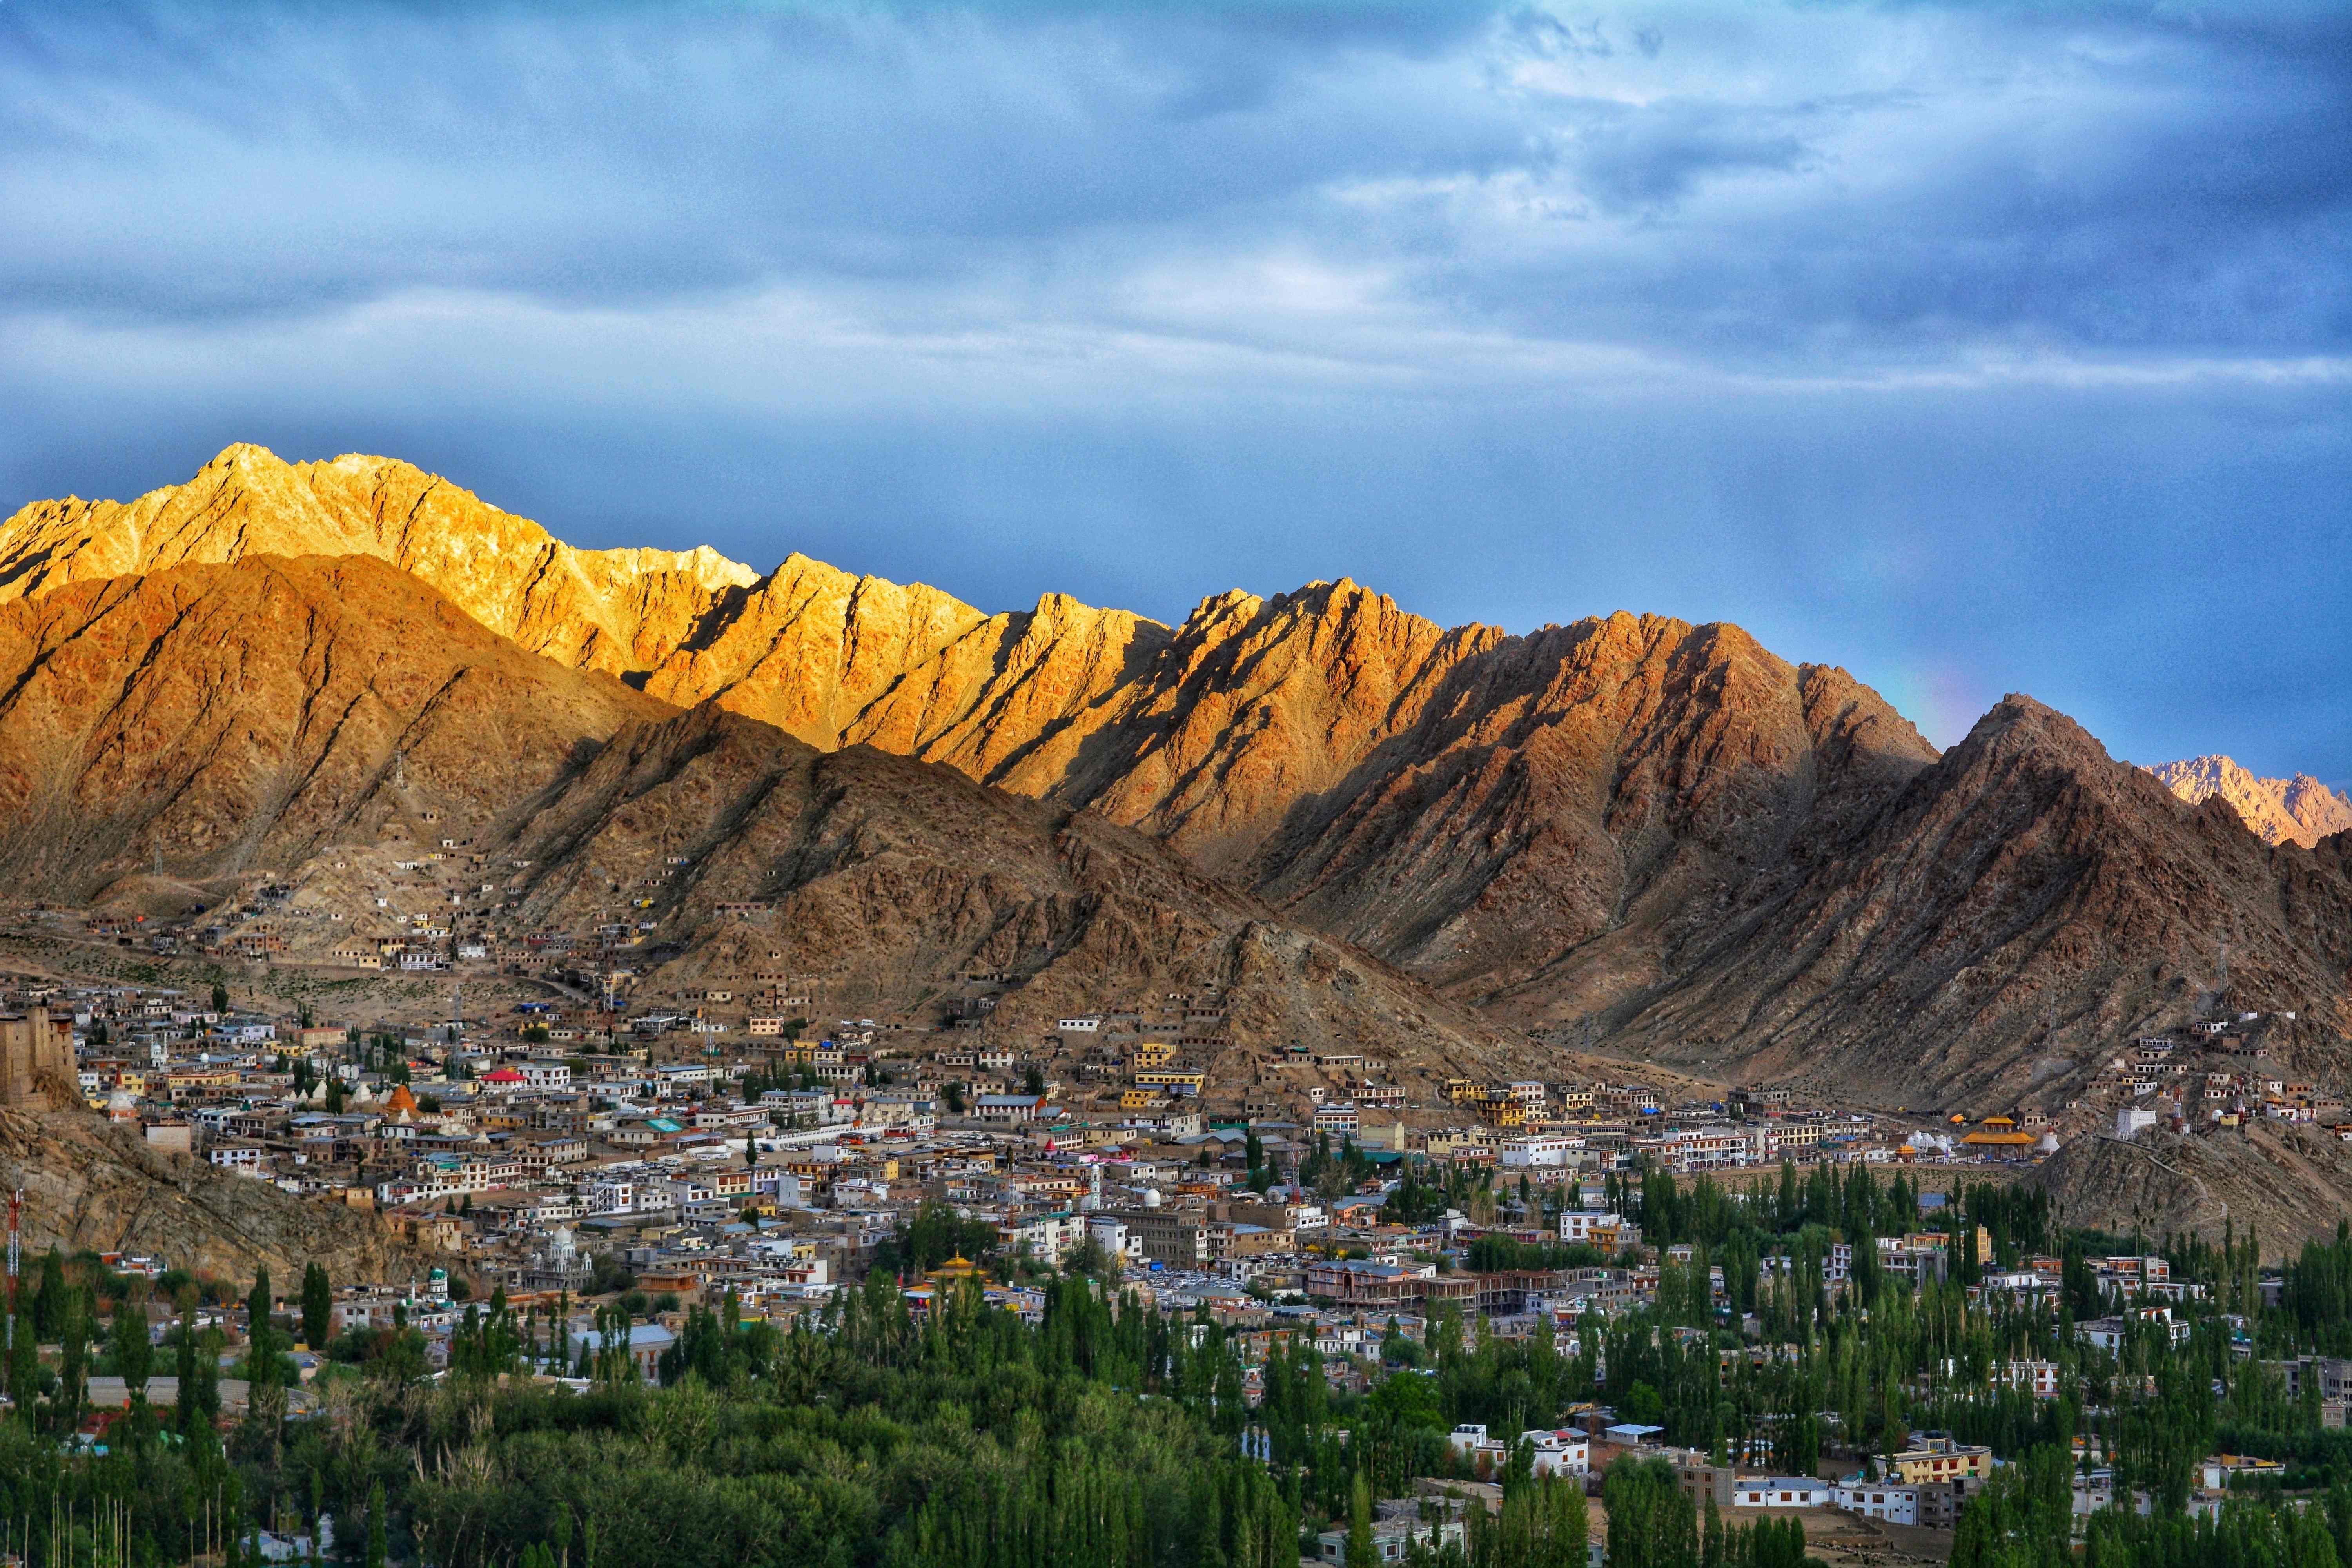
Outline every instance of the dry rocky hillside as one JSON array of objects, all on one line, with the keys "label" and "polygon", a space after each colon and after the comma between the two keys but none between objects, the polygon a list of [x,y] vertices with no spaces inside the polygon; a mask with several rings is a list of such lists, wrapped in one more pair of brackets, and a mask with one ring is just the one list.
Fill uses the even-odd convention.
[{"label": "dry rocky hillside", "polygon": [[2288,779],[2259,778],[2227,756],[2211,755],[2156,765],[2147,771],[2191,805],[2218,795],[2266,843],[2290,842],[2311,847],[2325,837],[2352,830],[2352,799],[2305,773]]},{"label": "dry rocky hillside", "polygon": [[1736,1059],[1744,1072],[1856,1088],[1875,1100],[1943,1108],[2061,1097],[2134,1036],[2179,1025],[2214,1002],[2227,943],[2228,997],[2245,1007],[2299,1016],[2276,1022],[2267,1045],[2290,1070],[2335,1076],[2344,1068],[2347,970],[2352,969],[2352,838],[2312,849],[2263,845],[2219,802],[2189,807],[2140,770],[2114,761],[2074,721],[2027,698],[2010,696],[1882,807],[1811,849],[1806,874],[1784,891],[1767,889],[1679,954],[1673,984],[1621,1000],[1609,1021],[1613,1033],[1675,1060]]},{"label": "dry rocky hillside", "polygon": [[[1071,959],[1265,973],[1268,1037],[1340,1024],[1272,998],[1328,962],[1353,965],[1465,1043],[1485,1025],[1727,1076],[1823,1080],[1891,1106],[2062,1097],[2133,1034],[2181,1023],[2214,996],[2224,941],[2232,1005],[2300,1015],[2273,1040],[2299,1072],[2345,1065],[2352,839],[2265,843],[2218,801],[2186,803],[2039,703],[2011,698],[1942,757],[1890,705],[1838,668],[1784,663],[1736,628],[1622,615],[1528,633],[1435,626],[1345,580],[1273,597],[1215,595],[1175,628],[1050,595],[1029,612],[989,616],[933,589],[852,576],[794,554],[766,577],[707,552],[581,552],[405,464],[357,456],[299,467],[240,446],[186,484],[129,503],[37,502],[0,529],[0,860],[90,883],[130,874],[160,841],[218,862],[308,854],[436,811],[525,847],[540,906],[577,915],[662,841],[694,858],[663,919],[691,958],[710,942],[701,911],[733,896],[782,899],[847,963],[927,978],[950,963],[1027,952],[1043,1005]],[[346,626],[327,635],[385,672],[318,658],[320,574],[383,609],[375,623],[446,627],[446,648]],[[234,595],[252,591],[302,630],[286,651],[243,647],[226,628]],[[955,794],[937,770],[888,770],[861,745],[946,768],[1007,795]],[[374,559],[270,563],[268,551]],[[402,600],[400,574],[437,594]]]},{"label": "dry rocky hillside", "polygon": [[[0,865],[75,898],[152,900],[158,887],[201,889],[240,872],[267,868],[293,886],[289,947],[323,959],[326,943],[383,935],[364,893],[446,839],[528,869],[515,882],[525,921],[580,930],[630,911],[648,887],[677,979],[743,962],[828,975],[832,993],[898,1007],[945,993],[975,969],[1028,977],[1007,1016],[1082,1010],[1108,993],[1142,1000],[1175,987],[1218,985],[1230,994],[1234,1047],[1265,1057],[1292,1039],[1355,1041],[1423,1075],[1527,1069],[1531,1047],[1341,942],[1298,930],[1151,839],[1088,816],[978,785],[951,769],[859,747],[823,753],[763,723],[708,704],[685,714],[607,676],[536,658],[477,624],[425,583],[369,557],[257,557],[76,584],[0,608]],[[717,905],[757,899],[779,907],[754,927],[719,917]]]},{"label": "dry rocky hillside", "polygon": [[467,836],[572,765],[575,747],[607,737],[625,721],[669,711],[608,677],[565,668],[521,652],[415,579],[373,559],[256,557],[236,566],[184,566],[142,576],[86,581],[0,607],[0,869],[75,898],[141,871],[196,878],[296,861],[326,843],[370,844],[390,827],[419,841]]},{"label": "dry rocky hillside", "polygon": [[394,1243],[383,1221],[373,1214],[312,1202],[187,1156],[152,1151],[133,1131],[119,1130],[80,1110],[55,1111],[0,1106],[0,1188],[25,1192],[26,1234],[58,1240],[66,1249],[163,1255],[199,1271],[242,1279],[258,1263],[283,1279],[298,1278],[307,1261],[320,1260],[339,1279],[407,1279],[422,1276],[424,1262]]},{"label": "dry rocky hillside", "polygon": [[[653,911],[683,951],[668,976],[825,975],[828,995],[859,1010],[896,1012],[943,997],[969,973],[1015,973],[1025,982],[1004,998],[998,1022],[1038,1033],[1110,997],[1139,1003],[1174,990],[1223,994],[1226,1059],[1211,1065],[1227,1084],[1252,1082],[1293,1040],[1361,1048],[1433,1092],[1436,1079],[1512,1071],[1530,1065],[1528,1046],[1347,944],[1287,924],[1259,900],[1223,885],[1155,841],[1099,818],[976,785],[953,771],[860,747],[825,753],[708,704],[660,723],[632,725],[519,820],[492,850],[530,863],[520,906],[531,926],[576,930],[613,905],[615,890],[661,886]],[[757,903],[764,910],[714,918],[711,911]]]},{"label": "dry rocky hillside", "polygon": [[2293,1255],[2305,1240],[2331,1241],[2352,1202],[2352,1148],[2325,1128],[2256,1121],[2242,1131],[2191,1137],[2150,1131],[2127,1144],[2105,1138],[2077,1139],[2032,1173],[2032,1182],[2051,1193],[2064,1224],[2157,1239],[2177,1233],[2219,1237],[2227,1226],[2258,1233],[2264,1256]]}]

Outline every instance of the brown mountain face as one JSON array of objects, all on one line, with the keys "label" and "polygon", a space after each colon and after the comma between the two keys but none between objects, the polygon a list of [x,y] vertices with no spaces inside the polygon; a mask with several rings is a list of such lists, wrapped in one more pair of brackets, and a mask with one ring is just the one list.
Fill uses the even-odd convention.
[{"label": "brown mountain face", "polygon": [[0,868],[62,895],[79,896],[136,870],[200,878],[252,866],[285,866],[329,842],[371,842],[388,826],[423,840],[467,836],[563,773],[578,747],[603,740],[626,721],[669,711],[609,678],[555,666],[488,630],[420,581],[376,560],[251,557],[234,566],[185,566],[141,577],[84,582],[0,607]]},{"label": "brown mountain face", "polygon": [[[1347,944],[1292,928],[1261,902],[1208,878],[1159,843],[1097,817],[978,786],[951,770],[859,747],[824,753],[709,704],[662,722],[633,724],[517,822],[496,851],[532,866],[521,907],[532,925],[574,929],[611,906],[615,889],[662,886],[655,910],[663,941],[683,950],[668,973],[676,980],[766,973],[821,978],[828,1005],[858,1011],[906,1011],[950,994],[963,976],[980,972],[1019,977],[996,1015],[998,1026],[1048,1033],[1055,1017],[1156,999],[1170,990],[1222,990],[1232,1042],[1217,1069],[1227,1081],[1273,1070],[1269,1058],[1289,1041],[1351,1041],[1417,1079],[1498,1069],[1526,1047]],[[756,904],[764,911],[720,916],[719,906]]]},{"label": "brown mountain face", "polygon": [[1666,973],[1674,948],[1735,902],[1792,877],[1815,841],[1883,801],[1935,755],[1906,721],[1840,670],[1786,665],[1736,628],[1620,616],[1495,641],[1451,668],[1409,725],[1371,749],[1334,786],[1296,801],[1249,860],[1251,880],[1283,907],[1431,976],[1449,990],[1531,1025],[1579,1016]]},{"label": "brown mountain face", "polygon": [[[1836,668],[1785,664],[1736,628],[1621,615],[1514,637],[1492,626],[1439,627],[1345,580],[1266,599],[1234,593],[1207,599],[1177,628],[1048,595],[1033,610],[989,616],[935,590],[853,576],[794,555],[763,579],[706,552],[579,552],[404,465],[358,457],[296,468],[237,447],[189,484],[131,503],[37,503],[0,527],[0,583],[26,601],[0,613],[0,627],[74,626],[126,588],[58,582],[276,546],[378,558],[437,586],[486,626],[540,654],[548,704],[522,668],[483,650],[470,689],[537,705],[507,785],[450,784],[449,810],[547,851],[530,897],[572,914],[630,882],[638,842],[683,835],[707,899],[793,899],[845,963],[920,976],[1028,951],[1043,999],[1121,931],[1160,968],[1232,972],[1248,931],[1285,930],[1292,983],[1328,937],[1428,982],[1494,1023],[1725,1073],[1839,1079],[1889,1102],[1944,1104],[2069,1085],[2135,1032],[2181,1023],[2211,991],[2226,938],[2232,1004],[2302,1015],[2281,1039],[2309,1065],[2340,1057],[2347,1033],[2346,842],[2265,847],[2218,802],[2192,809],[2045,708],[2012,698],[1945,757],[1871,690]],[[221,721],[176,752],[168,723],[134,731],[176,761],[138,763],[60,702],[35,715],[81,746],[0,742],[101,761],[123,789],[27,758],[0,771],[0,811],[86,835],[55,855],[78,867],[137,859],[150,816],[193,812],[205,846],[316,843],[379,810],[391,734],[441,722],[421,695],[340,751],[350,784],[320,791],[289,751],[236,762]],[[1030,829],[974,812],[930,773],[887,773],[860,745],[936,764],[1039,804]],[[824,763],[700,712],[691,745],[664,706],[715,705],[841,758]],[[333,733],[299,662],[275,689],[298,737]],[[1190,865],[1110,858],[1099,816],[1181,853]],[[40,679],[46,645],[28,628],[0,679]],[[146,683],[145,644],[126,636],[102,669]],[[610,771],[642,750],[652,781],[636,805]],[[691,961],[711,936],[690,902],[672,910]],[[0,840],[6,855],[37,854],[58,837],[26,828]],[[205,649],[181,642],[153,662],[204,670]],[[1081,874],[1079,862],[1117,866],[1148,893]],[[1147,910],[1185,910],[1163,948]],[[950,846],[930,817],[982,836]]]},{"label": "brown mountain face", "polygon": [[2191,805],[2219,795],[2267,844],[2289,842],[2310,847],[2329,835],[2352,831],[2352,799],[2305,773],[2285,779],[2258,777],[2227,756],[2210,755],[2152,766],[2147,771]]},{"label": "brown mountain face", "polygon": [[[1442,628],[1344,579],[1267,600],[1235,592],[1205,600],[1179,629],[1049,595],[1031,612],[988,616],[935,590],[851,576],[794,554],[763,580],[708,553],[576,552],[452,486],[388,459],[352,457],[298,467],[239,446],[187,484],[131,503],[38,502],[0,528],[0,579],[30,595],[61,576],[275,546],[380,554],[435,584],[487,626],[558,660],[610,670],[680,708],[710,700],[825,750],[859,742],[952,766],[981,782],[1105,816],[1178,846],[1201,866],[1516,1019],[1557,1022],[1657,977],[1675,921],[1704,917],[1842,815],[1863,809],[1935,753],[1890,707],[1841,672],[1789,667],[1735,629],[1621,616],[1516,638],[1492,626]],[[646,563],[689,561],[718,588],[698,598],[678,572],[637,571],[631,595],[602,588]]]},{"label": "brown mountain face", "polygon": [[1851,1084],[1914,1106],[1994,1102],[2072,1084],[2135,1035],[2178,1025],[2215,997],[2227,942],[2227,998],[2233,1006],[2300,1015],[2272,1032],[2269,1047],[2292,1066],[2340,1072],[2347,1032],[2347,974],[2352,968],[2352,840],[2336,839],[2317,851],[2264,847],[2218,801],[2191,808],[2142,771],[2115,761],[2071,719],[2015,695],[1987,714],[1963,743],[1918,773],[1880,810],[1814,847],[1805,879],[1784,892],[1764,891],[1682,952],[1670,984],[1627,994],[1607,1016],[1614,1034],[1673,1061],[1737,1062],[1744,1073]]},{"label": "brown mountain face", "polygon": [[[250,557],[69,586],[0,608],[0,867],[83,896],[163,870],[188,883],[263,867],[304,888],[297,907],[322,908],[365,879],[323,873],[448,837],[495,861],[523,864],[520,918],[530,924],[586,930],[656,889],[654,942],[676,980],[776,969],[823,978],[829,1002],[897,1011],[945,994],[975,970],[1021,978],[1001,1017],[1049,1029],[1055,1016],[1206,986],[1225,991],[1233,1045],[1255,1069],[1289,1040],[1351,1041],[1418,1077],[1525,1068],[1527,1046],[1345,943],[1298,930],[1152,840],[1088,815],[980,786],[951,769],[857,746],[826,753],[711,703],[684,714],[608,677],[535,658],[472,620],[427,584],[371,557]],[[744,900],[774,905],[755,923],[719,916],[716,906]],[[360,933],[373,913],[350,897],[344,932]]]}]

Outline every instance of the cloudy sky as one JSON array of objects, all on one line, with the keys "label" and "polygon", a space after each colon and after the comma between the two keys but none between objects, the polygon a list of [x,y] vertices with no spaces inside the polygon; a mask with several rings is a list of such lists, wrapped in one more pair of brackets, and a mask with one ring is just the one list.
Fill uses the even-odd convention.
[{"label": "cloudy sky", "polygon": [[2056,703],[2134,761],[2224,750],[2263,771],[2352,772],[2352,14],[2340,5],[1456,6],[1417,4],[947,7],[699,4],[97,5],[0,0],[0,499],[129,494],[183,479],[231,439],[296,458],[382,451],[429,467],[583,544],[705,542],[765,568],[791,550],[1008,608],[1051,588],[1176,620],[1206,593],[1349,575],[1436,619],[1531,626],[1621,608],[1740,622],[1788,658],[1845,664],[1947,743],[2006,689]]}]

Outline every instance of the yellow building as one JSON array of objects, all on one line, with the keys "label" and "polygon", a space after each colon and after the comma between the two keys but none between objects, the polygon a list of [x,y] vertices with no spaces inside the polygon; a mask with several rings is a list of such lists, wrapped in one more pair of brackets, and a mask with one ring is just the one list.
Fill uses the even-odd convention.
[{"label": "yellow building", "polygon": [[1890,1464],[1902,1482],[1907,1486],[1967,1479],[1982,1479],[1989,1476],[1990,1458],[1990,1447],[1940,1440],[1922,1448],[1906,1450],[1891,1455]]}]

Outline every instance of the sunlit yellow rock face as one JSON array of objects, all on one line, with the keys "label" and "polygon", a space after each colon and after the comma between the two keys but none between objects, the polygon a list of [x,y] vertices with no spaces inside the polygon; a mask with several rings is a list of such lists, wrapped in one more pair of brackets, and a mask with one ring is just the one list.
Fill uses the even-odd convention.
[{"label": "sunlit yellow rock face", "polygon": [[582,551],[554,539],[537,524],[488,505],[461,488],[395,459],[352,455],[317,463],[288,464],[259,446],[227,447],[185,484],[158,489],[128,503],[71,500],[33,502],[0,525],[0,602],[50,591],[69,583],[141,574],[184,564],[226,564],[257,554],[374,556],[425,581],[487,626],[536,653],[570,664],[617,674],[649,668],[677,647],[728,594],[755,583],[757,574],[707,549]]},{"label": "sunlit yellow rock face", "polygon": [[2260,778],[2228,756],[2210,755],[2152,766],[2149,771],[2182,799],[2193,805],[2218,795],[2267,844],[2292,843],[2312,847],[2326,837],[2352,830],[2352,801],[2312,776],[2301,773],[2287,779]]}]

